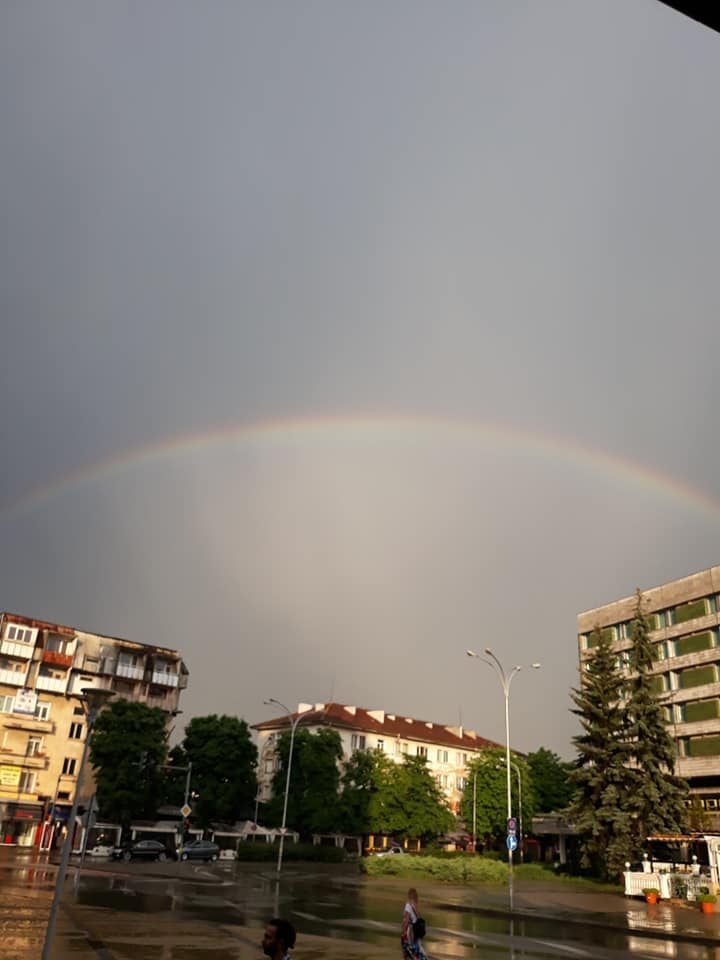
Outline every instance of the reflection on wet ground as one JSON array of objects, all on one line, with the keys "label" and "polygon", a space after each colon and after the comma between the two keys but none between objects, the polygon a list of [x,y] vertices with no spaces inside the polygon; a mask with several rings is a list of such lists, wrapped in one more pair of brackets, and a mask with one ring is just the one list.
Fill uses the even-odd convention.
[{"label": "reflection on wet ground", "polygon": [[[289,915],[299,930],[296,960],[331,960],[399,959],[399,921],[406,881],[372,881],[347,868],[289,867],[278,884],[272,872],[253,865],[219,864],[211,867],[182,864],[117,866],[91,863],[81,875],[74,868],[67,880],[54,954],[58,960],[245,960],[261,956],[258,945],[262,926],[270,915]],[[507,916],[503,890],[427,886],[422,892],[429,933],[426,944],[430,957],[440,960],[470,957],[513,958],[569,957],[613,960],[630,955],[647,958],[670,957],[679,960],[720,960],[720,950],[712,943],[720,927],[702,926],[699,913],[683,914],[686,930],[697,920],[696,934],[704,940],[678,939],[677,913],[660,906],[654,913],[644,903],[615,897],[606,901],[616,909],[613,917],[599,915],[596,909],[572,910],[555,889],[527,889],[514,919]],[[55,877],[55,867],[6,857],[0,860],[0,888],[4,908],[0,916],[0,956],[5,960],[34,960],[39,956]]]}]

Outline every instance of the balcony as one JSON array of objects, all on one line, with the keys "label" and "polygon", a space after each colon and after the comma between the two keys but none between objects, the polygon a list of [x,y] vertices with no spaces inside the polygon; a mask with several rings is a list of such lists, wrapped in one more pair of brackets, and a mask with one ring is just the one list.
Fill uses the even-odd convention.
[{"label": "balcony", "polygon": [[116,676],[122,678],[132,680],[144,680],[145,671],[143,666],[133,666],[129,664],[118,662],[115,673]]},{"label": "balcony", "polygon": [[30,644],[15,642],[4,638],[0,643],[0,654],[2,654],[16,658],[27,660],[31,659],[33,654],[34,646]]},{"label": "balcony", "polygon": [[35,686],[37,690],[41,690],[58,693],[65,693],[67,686],[67,678],[57,678],[45,676],[41,674],[37,677]]},{"label": "balcony", "polygon": [[43,753],[23,754],[15,752],[7,748],[0,748],[0,762],[7,765],[38,770],[44,770],[48,768],[49,764],[49,758]]},{"label": "balcony", "polygon": [[21,687],[25,686],[27,675],[26,671],[16,671],[5,669],[0,669],[0,684],[6,684]]},{"label": "balcony", "polygon": [[46,720],[41,720],[32,716],[17,714],[6,715],[4,722],[5,729],[14,729],[51,735],[56,732],[56,725],[54,721]]},{"label": "balcony", "polygon": [[53,650],[43,649],[42,654],[42,662],[58,667],[69,668],[72,666],[74,658],[72,654],[61,653]]},{"label": "balcony", "polygon": [[153,671],[150,682],[155,685],[173,687],[173,688],[178,686],[178,675],[173,673],[161,671]]},{"label": "balcony", "polygon": [[68,689],[68,694],[81,694],[84,688],[101,689],[112,689],[112,681],[109,677],[91,676],[72,673]]}]

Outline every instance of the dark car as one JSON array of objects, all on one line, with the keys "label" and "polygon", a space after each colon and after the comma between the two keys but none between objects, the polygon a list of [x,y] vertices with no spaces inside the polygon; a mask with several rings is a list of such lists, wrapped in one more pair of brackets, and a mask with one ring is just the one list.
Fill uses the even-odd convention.
[{"label": "dark car", "polygon": [[181,860],[193,860],[216,861],[219,856],[220,849],[218,845],[210,841],[202,840],[195,840],[183,845],[180,856]]},{"label": "dark car", "polygon": [[114,848],[112,853],[113,859],[122,859],[128,861],[136,859],[162,861],[176,857],[174,853],[168,850],[166,846],[161,842],[154,840],[142,840],[133,842]]}]

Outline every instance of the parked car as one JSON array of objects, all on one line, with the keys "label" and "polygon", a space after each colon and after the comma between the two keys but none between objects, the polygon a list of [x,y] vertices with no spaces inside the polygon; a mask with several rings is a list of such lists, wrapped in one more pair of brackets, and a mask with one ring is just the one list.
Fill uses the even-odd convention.
[{"label": "parked car", "polygon": [[166,846],[161,842],[154,840],[141,840],[128,843],[114,848],[112,852],[113,859],[122,859],[126,861],[137,859],[161,861],[165,861],[169,858],[175,858],[175,853],[168,850]]},{"label": "parked car", "polygon": [[377,852],[373,855],[381,857],[393,855],[405,855],[406,851],[400,846],[396,844],[393,844],[386,849]]},{"label": "parked car", "polygon": [[219,845],[213,842],[204,840],[195,840],[183,845],[180,856],[180,860],[194,860],[215,861],[219,858],[220,850]]},{"label": "parked car", "polygon": [[94,857],[109,857],[113,855],[114,846],[107,844],[95,844],[93,847],[87,850],[87,855]]}]

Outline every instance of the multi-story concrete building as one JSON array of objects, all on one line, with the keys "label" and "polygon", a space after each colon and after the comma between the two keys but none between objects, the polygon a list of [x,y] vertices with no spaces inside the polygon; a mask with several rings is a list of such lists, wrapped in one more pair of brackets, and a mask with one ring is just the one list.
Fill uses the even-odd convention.
[{"label": "multi-story concrete building", "polygon": [[[79,701],[72,696],[88,686],[113,690],[117,697],[137,701],[165,710],[169,717],[177,712],[180,693],[187,685],[188,672],[179,654],[174,650],[95,634],[10,613],[0,613],[0,841],[29,845],[38,841],[40,825],[51,812],[54,820],[67,818],[76,783],[76,776],[86,733],[85,716]],[[92,794],[92,776],[88,766],[83,795]]]},{"label": "multi-story concrete building", "polygon": [[[649,616],[656,655],[654,671],[656,688],[664,698],[666,716],[677,745],[678,759],[676,772],[689,782],[692,791],[709,813],[720,809],[720,566],[709,569],[643,592],[644,609]],[[581,673],[592,653],[593,631],[597,627],[609,633],[622,664],[626,662],[631,643],[630,628],[636,605],[636,597],[630,596],[578,614],[578,638]]]},{"label": "multi-story concrete building", "polygon": [[[355,750],[380,750],[396,762],[402,762],[405,755],[426,757],[429,770],[445,795],[452,810],[456,812],[465,785],[468,763],[484,749],[499,748],[499,744],[480,737],[475,731],[405,717],[379,709],[369,709],[336,703],[301,704],[292,718],[301,717],[298,725],[314,733],[323,728],[335,728],[340,735],[344,757],[349,757]],[[289,728],[291,720],[287,715],[252,725],[258,736],[258,794],[261,801],[267,801],[272,796],[272,779],[277,767],[276,743],[278,735]]]}]

